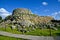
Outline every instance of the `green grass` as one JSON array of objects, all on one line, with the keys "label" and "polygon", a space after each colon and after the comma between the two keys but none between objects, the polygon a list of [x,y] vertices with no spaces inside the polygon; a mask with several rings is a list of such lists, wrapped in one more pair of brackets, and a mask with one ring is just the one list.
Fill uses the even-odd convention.
[{"label": "green grass", "polygon": [[[37,30],[33,30],[29,32],[23,34],[30,35],[41,36],[50,36],[50,30],[48,29],[35,29]],[[10,26],[9,28],[8,26],[5,31],[5,28],[0,28],[1,31],[4,31],[16,34],[21,34],[23,33],[16,30],[18,29],[11,30]],[[60,36],[60,29],[56,30],[52,30],[51,28],[51,35],[54,36]]]},{"label": "green grass", "polygon": [[60,29],[58,30],[52,30],[51,28],[51,35],[50,34],[50,29],[37,29],[30,32],[25,33],[28,35],[30,35],[41,36],[56,36],[60,36]]},{"label": "green grass", "polygon": [[16,34],[22,34],[22,32],[17,31],[17,29],[12,30],[10,27],[6,27],[6,29],[4,28],[0,28],[1,31],[4,31]]},{"label": "green grass", "polygon": [[19,38],[9,37],[0,35],[0,40],[26,40],[28,39],[23,39]]},{"label": "green grass", "polygon": [[43,36],[48,36],[49,35],[49,31],[47,29],[41,30],[42,29],[37,29],[30,32],[28,32],[25,34],[32,35],[42,36],[45,35]]}]

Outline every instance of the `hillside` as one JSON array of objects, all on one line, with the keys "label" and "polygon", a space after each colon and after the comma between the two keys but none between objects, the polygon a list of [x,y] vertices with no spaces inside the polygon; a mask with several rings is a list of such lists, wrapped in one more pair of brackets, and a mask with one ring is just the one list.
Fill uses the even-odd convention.
[{"label": "hillside", "polygon": [[15,21],[20,21],[21,22],[21,21],[25,21],[26,20],[26,21],[29,21],[33,23],[36,24],[36,23],[42,23],[43,22],[46,23],[53,19],[52,17],[49,16],[39,16],[35,14],[32,14],[32,12],[29,10],[24,8],[17,8],[17,9],[13,10],[13,12],[12,15],[10,15],[11,16],[11,18],[8,18],[9,16],[6,19],[8,18],[9,19],[13,18],[13,21],[15,20]]},{"label": "hillside", "polygon": [[[48,28],[45,26],[49,23],[51,23],[51,20],[55,19],[49,16],[39,16],[35,14],[31,14],[33,13],[29,10],[24,8],[16,8],[18,9],[14,9],[12,13],[13,14],[8,16],[3,20],[5,21],[1,22],[0,26],[1,24],[1,28],[2,27],[8,26],[12,28],[13,29],[17,28],[19,30],[23,30],[21,29],[26,30],[31,30],[32,29],[33,30],[36,28]],[[31,29],[30,29],[30,28],[31,28]]]}]

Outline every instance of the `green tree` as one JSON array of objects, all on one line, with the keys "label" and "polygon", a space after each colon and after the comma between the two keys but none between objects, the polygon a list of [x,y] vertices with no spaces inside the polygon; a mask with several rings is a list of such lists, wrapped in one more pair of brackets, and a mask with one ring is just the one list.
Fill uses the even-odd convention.
[{"label": "green tree", "polygon": [[12,15],[10,15],[6,17],[5,20],[5,21],[11,19],[12,17]]},{"label": "green tree", "polygon": [[2,17],[0,15],[0,20],[2,20]]}]

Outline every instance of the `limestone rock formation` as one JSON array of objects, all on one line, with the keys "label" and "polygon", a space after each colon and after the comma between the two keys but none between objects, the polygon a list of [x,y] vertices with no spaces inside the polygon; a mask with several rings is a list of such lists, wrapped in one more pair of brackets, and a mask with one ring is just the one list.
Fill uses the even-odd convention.
[{"label": "limestone rock formation", "polygon": [[16,8],[18,9],[14,9],[12,15],[23,14],[21,13],[27,14],[31,14],[31,11],[25,8]]},{"label": "limestone rock formation", "polygon": [[[51,22],[52,18],[53,20],[54,18],[47,16],[39,16],[35,14],[31,14],[33,13],[29,10],[24,8],[16,8],[18,9],[14,9],[12,15],[8,16],[5,18],[5,22],[7,22],[9,20],[11,21],[6,24],[10,25],[8,24],[13,25],[17,25],[15,26],[19,28],[18,29],[20,28],[24,28],[28,26],[30,26],[31,28],[31,25],[33,29],[38,27],[39,26],[40,28],[40,24],[43,23],[45,24],[46,22],[46,24],[50,22]],[[17,26],[19,25],[19,27]]]}]

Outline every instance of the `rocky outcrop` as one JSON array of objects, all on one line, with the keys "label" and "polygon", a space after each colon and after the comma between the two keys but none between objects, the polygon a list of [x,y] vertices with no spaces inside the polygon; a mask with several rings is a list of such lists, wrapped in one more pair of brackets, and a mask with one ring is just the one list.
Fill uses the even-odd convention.
[{"label": "rocky outcrop", "polygon": [[31,14],[31,11],[25,8],[16,8],[18,9],[14,9],[12,15],[24,14]]},{"label": "rocky outcrop", "polygon": [[40,23],[44,22],[44,23],[48,22],[54,18],[47,16],[40,16],[33,14],[32,13],[30,10],[23,8],[18,8],[12,11],[14,12],[12,14],[14,19],[15,18],[16,21],[21,21],[28,20],[34,23]]},{"label": "rocky outcrop", "polygon": [[[17,8],[17,9],[14,9],[12,15],[8,16],[5,18],[6,21],[5,22],[7,22],[9,20],[11,21],[7,23],[9,25],[10,24],[10,25],[16,25],[17,24],[17,25],[20,25],[20,28],[22,26],[23,29],[23,26],[27,27],[27,26],[33,26],[35,28],[38,27],[41,23],[48,23],[51,22],[52,19],[55,19],[49,16],[39,16],[35,14],[32,14],[32,12],[29,10],[24,8]],[[34,25],[34,26],[33,25]],[[37,25],[37,26],[36,25]],[[36,26],[36,27],[35,26]]]}]

